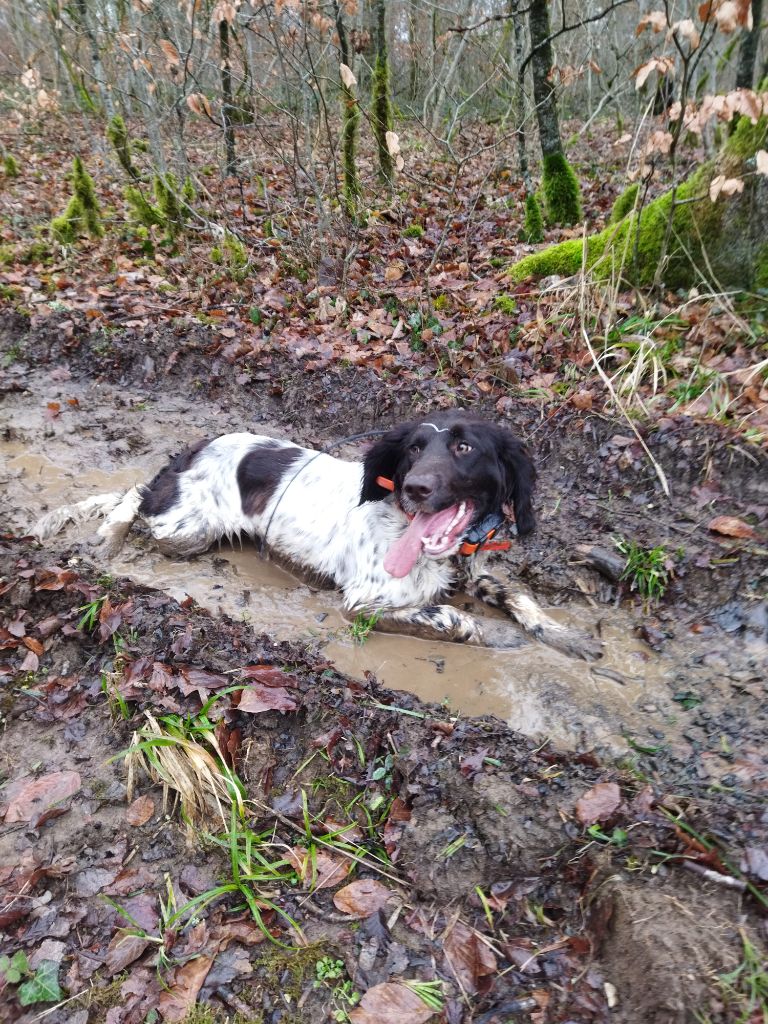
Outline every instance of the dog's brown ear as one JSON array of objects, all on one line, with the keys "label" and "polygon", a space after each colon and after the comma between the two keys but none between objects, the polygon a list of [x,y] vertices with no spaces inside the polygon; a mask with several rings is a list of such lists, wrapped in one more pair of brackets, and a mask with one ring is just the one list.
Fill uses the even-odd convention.
[{"label": "dog's brown ear", "polygon": [[518,535],[523,536],[535,530],[536,521],[533,509],[533,498],[536,476],[534,464],[526,446],[506,430],[501,430],[502,438],[498,451],[505,475],[505,502],[513,504]]},{"label": "dog's brown ear", "polygon": [[409,423],[395,428],[386,434],[372,446],[365,458],[360,504],[370,501],[382,500],[392,492],[376,482],[379,476],[393,481],[404,453],[404,443],[413,428],[413,424]]}]

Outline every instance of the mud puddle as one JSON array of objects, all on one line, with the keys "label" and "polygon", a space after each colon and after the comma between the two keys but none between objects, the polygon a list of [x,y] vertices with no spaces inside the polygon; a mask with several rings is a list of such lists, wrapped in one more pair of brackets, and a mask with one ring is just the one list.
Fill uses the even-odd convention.
[{"label": "mud puddle", "polygon": [[[488,650],[388,634],[371,634],[364,644],[354,642],[337,593],[307,585],[261,557],[253,547],[215,551],[189,562],[170,562],[133,531],[119,558],[102,569],[166,591],[180,600],[188,595],[211,612],[249,621],[254,630],[285,639],[306,639],[323,645],[325,656],[353,678],[370,671],[388,688],[411,691],[426,701],[443,702],[462,715],[495,714],[521,733],[571,746],[585,744],[625,751],[627,734],[660,737],[674,743],[680,739],[679,708],[672,698],[682,685],[700,685],[720,703],[712,673],[697,670],[698,647],[685,633],[659,656],[634,636],[637,621],[625,610],[596,606],[553,609],[553,616],[599,633],[605,642],[605,657],[593,667],[533,642],[512,650]],[[244,422],[237,412],[200,399],[192,404],[178,396],[130,395],[107,386],[52,382],[49,374],[38,374],[31,391],[6,395],[3,413],[4,440],[0,440],[0,478],[6,501],[8,527],[24,534],[43,510],[105,490],[120,490],[153,476],[167,457],[195,439],[239,428],[281,436],[278,426]],[[67,545],[86,539],[92,528],[86,526],[49,541],[52,558]],[[359,458],[361,447],[352,447],[338,454]],[[320,440],[311,434],[293,439],[312,444]],[[493,618],[497,614],[481,606],[480,617]]]},{"label": "mud puddle", "polygon": [[[104,570],[163,590],[181,601],[188,595],[207,610],[247,621],[255,630],[286,638],[319,641],[328,659],[346,674],[358,678],[370,671],[388,688],[411,691],[426,701],[443,702],[462,715],[494,714],[524,734],[570,746],[579,744],[585,735],[598,744],[615,750],[627,748],[624,733],[646,728],[650,717],[666,728],[675,706],[669,702],[668,665],[633,638],[630,618],[619,612],[601,616],[600,628],[607,654],[596,668],[532,642],[514,650],[489,650],[389,634],[371,633],[363,644],[355,641],[338,593],[308,586],[263,557],[252,547],[214,551],[188,562],[174,562],[161,555],[134,533],[120,556],[103,566]],[[7,495],[19,498],[14,526],[25,529],[43,509],[89,494],[126,488],[147,477],[146,458],[113,472],[84,467],[76,447],[64,446],[56,453],[56,465],[48,456],[29,453],[27,446],[15,440],[0,445]],[[552,613],[564,622],[584,621],[581,609],[569,614],[557,608]],[[66,540],[84,539],[92,530],[89,525],[67,532]],[[494,614],[483,608],[484,618]]]}]

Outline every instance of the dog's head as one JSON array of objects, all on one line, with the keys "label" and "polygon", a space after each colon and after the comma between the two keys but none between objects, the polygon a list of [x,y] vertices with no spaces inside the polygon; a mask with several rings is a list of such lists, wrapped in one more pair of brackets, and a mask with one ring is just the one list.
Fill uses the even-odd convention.
[{"label": "dog's head", "polygon": [[402,538],[391,547],[384,564],[393,576],[406,576],[422,553],[431,558],[444,558],[456,553],[468,531],[492,513],[500,512],[504,504],[513,506],[519,536],[531,532],[535,525],[532,502],[535,473],[532,461],[524,445],[507,430],[473,415],[456,410],[426,415],[420,420],[394,428],[373,446],[365,459],[361,497],[361,502],[381,500],[390,492],[377,481],[380,477],[393,481],[396,500],[412,521]]}]

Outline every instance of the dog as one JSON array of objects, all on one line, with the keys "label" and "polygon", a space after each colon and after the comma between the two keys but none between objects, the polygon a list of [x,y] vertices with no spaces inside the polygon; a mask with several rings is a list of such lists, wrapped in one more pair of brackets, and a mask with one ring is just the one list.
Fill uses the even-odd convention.
[{"label": "dog", "polygon": [[372,445],[361,464],[266,436],[237,432],[200,441],[171,460],[150,482],[125,492],[100,495],[47,514],[33,532],[42,541],[70,521],[106,515],[98,533],[108,557],[119,552],[134,521],[140,516],[161,552],[182,559],[202,553],[218,541],[249,535],[282,560],[328,580],[342,591],[346,608],[353,612],[376,613],[383,628],[406,627],[451,641],[483,645],[483,632],[476,618],[442,600],[458,587],[505,612],[532,636],[564,652],[589,659],[599,655],[599,642],[552,620],[530,597],[517,593],[485,571],[483,550],[510,545],[491,540],[512,508],[518,538],[531,533],[536,525],[532,502],[536,473],[527,448],[509,431],[466,411],[437,412],[393,428]]}]

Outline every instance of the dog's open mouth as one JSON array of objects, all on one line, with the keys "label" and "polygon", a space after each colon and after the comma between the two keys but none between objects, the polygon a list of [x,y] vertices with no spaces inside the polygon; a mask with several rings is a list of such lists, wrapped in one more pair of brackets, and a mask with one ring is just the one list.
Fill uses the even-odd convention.
[{"label": "dog's open mouth", "polygon": [[386,571],[395,578],[403,578],[410,573],[422,552],[431,557],[439,557],[451,553],[457,548],[462,537],[474,515],[474,506],[469,500],[434,513],[417,512],[403,535],[390,546],[383,563]]}]

